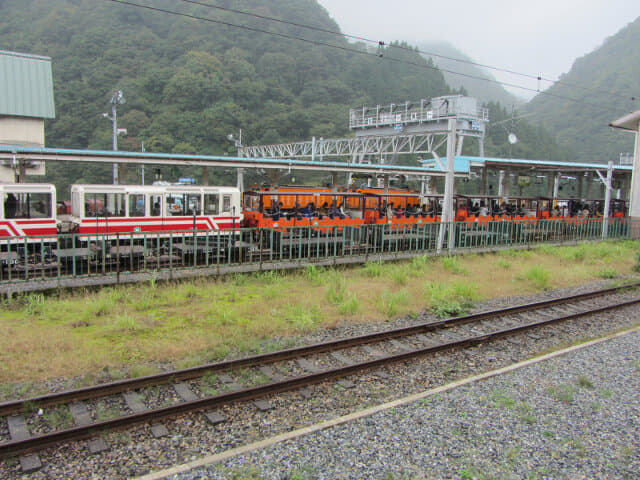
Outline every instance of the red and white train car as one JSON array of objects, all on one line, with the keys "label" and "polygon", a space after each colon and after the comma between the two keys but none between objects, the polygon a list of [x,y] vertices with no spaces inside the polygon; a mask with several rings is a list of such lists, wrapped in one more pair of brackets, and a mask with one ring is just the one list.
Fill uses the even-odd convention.
[{"label": "red and white train car", "polygon": [[108,234],[108,238],[115,238],[115,234],[143,234],[147,232],[157,232],[196,231],[203,235],[215,230],[224,233],[238,232],[242,219],[241,192],[233,187],[175,185],[154,185],[150,186],[130,185],[73,185],[71,189],[71,216],[69,220],[74,227],[73,231],[81,235]]},{"label": "red and white train car", "polygon": [[23,184],[0,184],[0,195],[2,199],[0,207],[0,237],[5,240],[20,237],[20,241],[39,242],[49,239],[54,242],[57,234],[57,223],[55,214],[56,196],[55,186],[48,184]]}]

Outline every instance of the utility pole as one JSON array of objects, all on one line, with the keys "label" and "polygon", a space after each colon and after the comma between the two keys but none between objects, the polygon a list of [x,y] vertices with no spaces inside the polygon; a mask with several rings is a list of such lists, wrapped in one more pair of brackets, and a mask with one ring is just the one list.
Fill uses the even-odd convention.
[{"label": "utility pole", "polygon": [[[240,155],[240,150],[242,147],[242,131],[243,130],[239,129],[239,133],[237,138],[232,134],[227,135],[227,140],[234,142],[234,146],[236,147],[238,156]],[[238,167],[237,172],[237,188],[242,192],[244,191],[243,184],[244,183],[243,178],[244,169]]]},{"label": "utility pole", "polygon": [[[112,121],[112,149],[117,152],[118,148],[118,144],[117,139],[118,135],[117,120],[117,104],[125,104],[125,99],[121,90],[118,90],[113,93],[110,101],[111,105],[111,117],[106,113],[102,113],[103,117],[108,118]],[[116,185],[119,183],[118,172],[118,164],[114,162],[113,167],[113,184]]]}]

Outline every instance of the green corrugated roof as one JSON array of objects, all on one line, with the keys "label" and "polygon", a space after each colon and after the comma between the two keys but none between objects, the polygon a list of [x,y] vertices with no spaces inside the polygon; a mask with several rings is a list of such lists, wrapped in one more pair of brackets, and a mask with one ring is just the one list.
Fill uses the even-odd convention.
[{"label": "green corrugated roof", "polygon": [[51,59],[47,57],[11,52],[0,50],[0,115],[45,118],[55,118],[55,111]]}]

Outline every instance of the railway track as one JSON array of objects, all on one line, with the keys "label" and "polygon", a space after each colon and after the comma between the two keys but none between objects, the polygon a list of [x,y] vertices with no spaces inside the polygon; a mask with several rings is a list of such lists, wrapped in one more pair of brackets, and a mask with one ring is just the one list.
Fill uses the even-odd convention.
[{"label": "railway track", "polygon": [[[151,423],[154,435],[161,435],[167,431],[159,422],[163,419],[195,411],[203,411],[212,424],[226,421],[219,411],[222,406],[238,402],[254,401],[258,409],[269,410],[270,404],[264,398],[277,393],[299,389],[329,380],[347,377],[360,372],[374,370],[380,376],[385,376],[384,366],[447,350],[470,347],[544,326],[591,314],[601,313],[640,303],[640,297],[621,301],[609,297],[640,284],[634,284],[577,295],[521,305],[433,322],[248,357],[176,371],[2,403],[0,409],[8,434],[0,445],[0,457],[22,455],[23,471],[37,465],[35,454],[26,454],[67,441],[89,439],[89,450],[96,451],[108,448],[100,434],[108,430],[121,429],[140,423]],[[67,428],[56,428],[43,422],[40,409],[68,411],[75,425]],[[107,401],[122,407],[112,418],[102,418],[95,406]],[[349,380],[341,380],[348,388]]]}]

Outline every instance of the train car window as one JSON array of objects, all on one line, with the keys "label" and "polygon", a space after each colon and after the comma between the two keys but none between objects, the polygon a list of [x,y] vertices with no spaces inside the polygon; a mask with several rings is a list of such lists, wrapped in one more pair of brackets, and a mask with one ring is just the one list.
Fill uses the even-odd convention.
[{"label": "train car window", "polygon": [[225,213],[229,213],[231,210],[231,195],[223,195],[223,204],[222,211]]},{"label": "train car window", "polygon": [[6,219],[21,218],[51,218],[52,212],[51,193],[7,193],[4,197],[4,210]]},{"label": "train car window", "polygon": [[167,216],[175,216],[184,215],[184,200],[182,195],[177,194],[167,194],[165,198],[166,202]]},{"label": "train car window", "polygon": [[141,194],[129,194],[129,217],[141,217],[145,216],[145,195]]},{"label": "train car window", "polygon": [[256,195],[251,195],[245,194],[244,197],[244,209],[246,210],[258,212],[260,209],[260,196]]},{"label": "train car window", "polygon": [[27,211],[29,218],[48,218],[52,217],[51,193],[33,193],[27,195],[29,203],[29,207]]},{"label": "train car window", "polygon": [[149,198],[149,202],[151,207],[150,210],[150,215],[153,216],[160,216],[161,214],[161,203],[162,197],[159,195],[150,195]]},{"label": "train car window", "polygon": [[200,202],[201,204],[201,198],[200,194],[185,194],[186,199],[187,211],[187,215],[200,215],[201,213]]},{"label": "train car window", "polygon": [[85,215],[88,217],[105,217],[125,217],[125,195],[122,193],[85,193]]},{"label": "train car window", "polygon": [[204,215],[217,215],[219,212],[219,194],[204,194]]},{"label": "train car window", "polygon": [[9,194],[5,194],[4,203],[4,215],[6,219],[10,219],[17,218],[18,208],[18,200],[15,194],[11,193],[7,193]]}]

